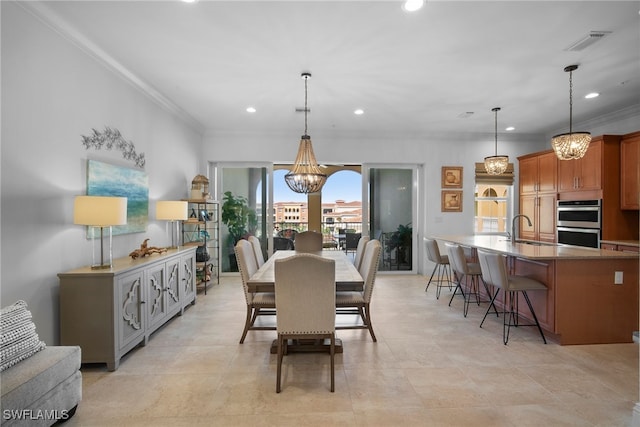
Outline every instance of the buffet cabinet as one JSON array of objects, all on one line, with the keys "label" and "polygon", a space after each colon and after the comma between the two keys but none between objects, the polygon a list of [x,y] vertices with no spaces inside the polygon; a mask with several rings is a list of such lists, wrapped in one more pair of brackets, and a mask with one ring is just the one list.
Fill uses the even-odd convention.
[{"label": "buffet cabinet", "polygon": [[134,260],[128,257],[114,260],[112,269],[96,270],[86,267],[58,274],[60,285],[60,345],[79,345],[82,351],[82,363],[106,363],[109,372],[118,369],[120,358],[139,344],[146,345],[152,333],[176,315],[182,315],[187,306],[196,302],[196,277],[195,247],[183,247],[145,258]]}]

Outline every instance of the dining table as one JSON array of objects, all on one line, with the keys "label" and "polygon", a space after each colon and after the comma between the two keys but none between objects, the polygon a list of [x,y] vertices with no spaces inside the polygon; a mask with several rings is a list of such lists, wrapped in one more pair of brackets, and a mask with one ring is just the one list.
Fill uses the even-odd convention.
[{"label": "dining table", "polygon": [[[343,251],[327,250],[303,253],[310,253],[334,260],[335,264],[335,270],[336,292],[362,291],[364,286],[364,280],[351,260]],[[248,291],[252,293],[263,292],[275,292],[275,273],[274,268],[276,260],[290,257],[303,252],[292,250],[278,250],[251,276],[247,283]],[[287,347],[287,352],[329,352],[329,346],[328,340],[321,341],[300,339],[302,340],[290,340]],[[336,337],[335,344],[335,353],[343,353],[342,343],[340,339]],[[270,351],[273,354],[277,354],[277,340],[273,340]],[[301,278],[301,286],[304,286],[304,278]]]}]

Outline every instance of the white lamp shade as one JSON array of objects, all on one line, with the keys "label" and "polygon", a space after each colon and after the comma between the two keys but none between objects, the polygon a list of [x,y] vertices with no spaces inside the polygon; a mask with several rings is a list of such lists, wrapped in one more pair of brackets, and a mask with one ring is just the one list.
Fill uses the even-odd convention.
[{"label": "white lamp shade", "polygon": [[185,201],[156,201],[156,220],[166,220],[170,221],[181,220],[188,220],[188,203]]},{"label": "white lamp shade", "polygon": [[77,196],[74,201],[74,224],[104,227],[118,225],[125,225],[127,222],[127,197],[87,196]]}]

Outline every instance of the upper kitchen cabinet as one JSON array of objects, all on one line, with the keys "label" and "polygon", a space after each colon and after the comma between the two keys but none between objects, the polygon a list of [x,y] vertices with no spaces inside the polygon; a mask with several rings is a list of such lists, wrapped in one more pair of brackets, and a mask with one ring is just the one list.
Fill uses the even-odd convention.
[{"label": "upper kitchen cabinet", "polygon": [[519,178],[520,194],[536,194],[542,192],[557,192],[557,157],[552,150],[519,157]]},{"label": "upper kitchen cabinet", "polygon": [[622,136],[620,147],[620,160],[621,166],[620,175],[621,209],[626,210],[640,210],[640,204],[640,131]]},{"label": "upper kitchen cabinet", "polygon": [[617,194],[619,190],[620,158],[620,135],[604,135],[602,136],[594,137],[587,152],[583,158],[575,160],[558,161],[558,186],[559,198],[563,200],[579,200],[602,199],[604,192]]}]

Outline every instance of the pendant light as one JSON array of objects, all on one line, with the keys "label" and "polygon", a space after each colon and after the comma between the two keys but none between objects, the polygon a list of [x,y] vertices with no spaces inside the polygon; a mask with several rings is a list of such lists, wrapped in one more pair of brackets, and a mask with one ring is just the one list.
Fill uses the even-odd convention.
[{"label": "pendant light", "polygon": [[564,68],[564,72],[569,72],[569,99],[570,111],[569,132],[554,136],[551,140],[551,144],[559,160],[569,160],[582,158],[585,154],[591,141],[591,134],[588,132],[572,132],[572,72],[578,69],[578,65],[571,65]]},{"label": "pendant light", "polygon": [[317,162],[313,151],[311,139],[307,132],[307,83],[312,74],[303,72],[301,76],[305,82],[305,94],[304,115],[305,119],[304,134],[301,138],[298,151],[294,165],[291,171],[285,175],[285,180],[290,189],[295,192],[305,194],[319,192],[326,181],[327,175],[322,173]]},{"label": "pendant light", "polygon": [[495,155],[491,156],[485,157],[484,162],[486,172],[491,175],[499,175],[505,172],[508,166],[509,159],[508,156],[500,155],[497,154],[497,139],[498,135],[497,126],[497,114],[500,109],[499,107],[496,107],[491,110],[495,113]]}]

